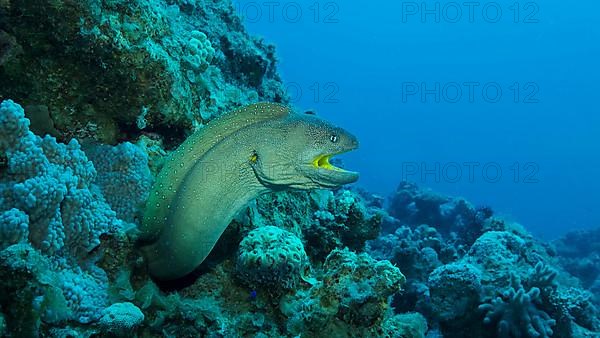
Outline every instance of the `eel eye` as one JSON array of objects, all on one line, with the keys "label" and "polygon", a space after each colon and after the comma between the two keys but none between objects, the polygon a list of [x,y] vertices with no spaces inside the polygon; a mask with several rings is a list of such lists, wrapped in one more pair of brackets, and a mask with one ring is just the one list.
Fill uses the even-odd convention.
[{"label": "eel eye", "polygon": [[330,136],[330,140],[332,143],[336,143],[338,140],[338,139],[337,135],[333,134]]}]

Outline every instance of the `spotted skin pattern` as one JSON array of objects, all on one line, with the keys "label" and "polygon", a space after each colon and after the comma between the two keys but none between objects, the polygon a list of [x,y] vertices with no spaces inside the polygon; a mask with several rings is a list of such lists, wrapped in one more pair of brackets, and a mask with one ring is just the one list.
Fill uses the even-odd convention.
[{"label": "spotted skin pattern", "polygon": [[357,173],[334,167],[327,162],[330,156],[358,148],[358,142],[353,135],[314,116],[294,114],[286,106],[270,103],[260,103],[244,107],[214,120],[204,128],[189,137],[169,158],[156,181],[147,204],[141,231],[141,245],[151,274],[155,279],[170,280],[185,276],[202,263],[234,216],[249,202],[262,194],[273,190],[330,188],[354,182],[359,178]]}]

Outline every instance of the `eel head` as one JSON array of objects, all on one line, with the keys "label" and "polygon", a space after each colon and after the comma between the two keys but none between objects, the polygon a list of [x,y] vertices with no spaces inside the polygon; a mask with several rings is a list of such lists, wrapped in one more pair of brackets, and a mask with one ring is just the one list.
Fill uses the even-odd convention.
[{"label": "eel head", "polygon": [[359,176],[357,172],[347,170],[337,167],[330,163],[330,159],[334,156],[354,150],[358,148],[358,140],[354,135],[343,129],[311,115],[296,115],[286,121],[276,129],[283,135],[278,139],[274,147],[271,143],[270,149],[259,150],[251,158],[253,168],[260,182],[264,185],[274,190],[291,189],[298,189],[302,190],[320,188],[334,188],[357,181]]}]

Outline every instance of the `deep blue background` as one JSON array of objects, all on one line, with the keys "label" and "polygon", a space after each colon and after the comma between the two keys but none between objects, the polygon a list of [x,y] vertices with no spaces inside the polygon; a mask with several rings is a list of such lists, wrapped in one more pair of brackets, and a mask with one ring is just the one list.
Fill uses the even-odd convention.
[{"label": "deep blue background", "polygon": [[[427,9],[439,7],[438,18],[433,14],[422,15],[421,2],[376,1],[296,2],[238,0],[237,7],[250,31],[275,44],[280,60],[279,69],[297,106],[303,109],[315,109],[320,115],[341,125],[355,133],[361,141],[360,151],[344,156],[345,167],[361,171],[359,185],[386,196],[392,192],[403,177],[448,194],[462,196],[477,204],[491,205],[497,212],[522,223],[534,233],[545,238],[553,238],[568,230],[600,225],[600,135],[600,118],[597,98],[600,94],[600,27],[595,21],[600,5],[597,1],[477,2],[471,17],[468,7],[458,3],[426,1]],[[422,96],[421,85],[429,89],[439,86],[439,103],[433,94]],[[470,179],[467,162],[479,163]],[[477,83],[471,100],[466,82]],[[494,103],[495,88],[502,89],[502,96]],[[482,89],[486,83],[492,84],[486,95]],[[411,96],[407,90],[415,88],[419,91]],[[462,96],[457,97],[456,86],[462,89]],[[502,176],[495,175],[498,168],[502,170]],[[424,167],[435,172],[426,174]],[[458,18],[456,8],[463,10]],[[497,17],[496,8],[503,10]]]}]

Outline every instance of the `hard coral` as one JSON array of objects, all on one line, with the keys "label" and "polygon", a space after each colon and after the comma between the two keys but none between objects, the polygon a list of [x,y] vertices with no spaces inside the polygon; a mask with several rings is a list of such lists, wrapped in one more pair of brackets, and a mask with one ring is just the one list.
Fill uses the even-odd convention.
[{"label": "hard coral", "polygon": [[310,289],[286,296],[281,300],[280,307],[283,314],[289,318],[287,326],[289,331],[294,334],[302,333],[312,337],[318,332],[333,335],[346,335],[350,334],[378,336],[379,326],[389,317],[389,299],[392,294],[399,291],[405,280],[399,269],[393,266],[387,261],[375,261],[366,254],[356,254],[346,249],[342,250],[336,249],[327,258],[323,268],[324,274]]},{"label": "hard coral", "polygon": [[256,206],[251,208],[250,215],[250,223],[255,227],[265,225],[275,225],[286,229],[292,232],[302,239],[305,244],[307,252],[310,258],[320,262],[334,249],[347,247],[353,250],[362,251],[367,240],[375,239],[381,230],[382,210],[375,207],[367,207],[362,197],[353,191],[341,189],[334,193],[330,191],[296,192],[281,192],[260,197],[257,201]]},{"label": "hard coral", "polygon": [[1,8],[0,39],[0,100],[10,97],[27,105],[45,105],[55,127],[63,137],[89,137],[112,144],[146,128],[170,138],[181,138],[185,133],[218,114],[243,104],[259,100],[282,101],[286,99],[281,81],[275,69],[276,59],[272,47],[248,35],[230,2],[140,0],[128,1],[68,1],[62,0],[33,3],[17,0]]},{"label": "hard coral", "polygon": [[[3,304],[12,303],[19,304],[7,315],[16,326],[9,326],[9,332],[21,332],[28,335],[48,334],[57,330],[56,325],[67,321],[79,324],[93,323],[101,317],[102,311],[108,304],[108,278],[105,271],[94,265],[104,252],[99,249],[102,236],[109,236],[123,228],[123,223],[106,202],[99,188],[95,183],[97,172],[75,139],[65,146],[49,136],[42,138],[29,131],[29,122],[20,106],[8,99],[0,104],[0,151],[5,160],[0,172],[0,222],[1,226],[0,261],[3,280],[9,274],[13,282],[2,284]],[[128,172],[120,172],[121,178],[127,180]],[[36,310],[29,313],[28,308]]]},{"label": "hard coral", "polygon": [[29,232],[28,225],[29,227],[29,220],[27,214],[17,209],[13,208],[12,209],[5,211],[0,214],[0,250],[1,250],[8,246],[21,242],[26,242],[28,238]]},{"label": "hard coral", "polygon": [[129,302],[125,302],[121,303],[116,303],[103,310],[103,314],[99,321],[99,324],[105,333],[112,333],[122,335],[130,334],[144,321],[144,315],[138,307]]},{"label": "hard coral", "polygon": [[302,278],[306,278],[310,268],[308,259],[301,241],[291,233],[287,231],[274,226],[264,226],[253,230],[243,239],[240,245],[236,268],[239,277],[248,285],[252,287],[269,287],[289,289],[294,288]]},{"label": "hard coral", "polygon": [[481,272],[476,268],[470,264],[458,263],[452,263],[440,267],[434,270],[430,275],[427,283],[430,291],[431,306],[433,311],[433,315],[441,321],[447,321],[461,319],[470,315],[479,303],[482,290],[481,279]]},{"label": "hard coral", "polygon": [[9,100],[0,103],[0,149],[7,158],[7,168],[0,173],[0,209],[7,210],[17,208],[28,215],[29,240],[35,247],[45,253],[52,254],[58,253],[65,258],[83,257],[100,243],[100,235],[120,227],[121,223],[102,197],[98,195],[92,183],[96,173],[92,164],[81,150],[77,141],[73,140],[67,145],[58,143],[51,137],[39,138],[28,130],[29,122],[24,116],[23,108]]},{"label": "hard coral", "polygon": [[131,223],[136,222],[137,218],[137,213],[140,208],[147,199],[153,179],[148,166],[148,155],[139,147],[127,141],[116,146],[111,146],[103,145],[97,146],[87,152],[97,171],[97,176],[94,182],[99,186],[109,205],[115,211],[118,218]]}]

